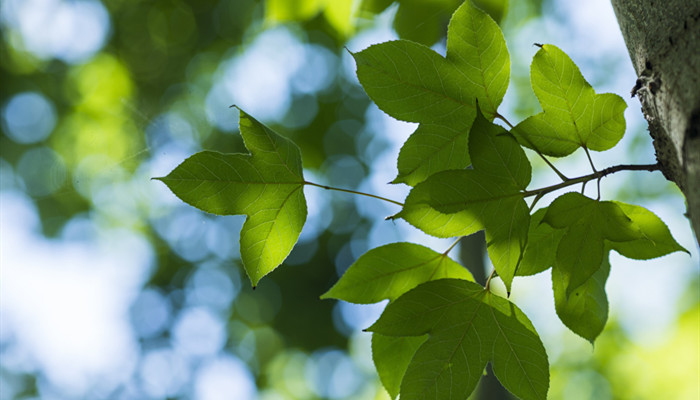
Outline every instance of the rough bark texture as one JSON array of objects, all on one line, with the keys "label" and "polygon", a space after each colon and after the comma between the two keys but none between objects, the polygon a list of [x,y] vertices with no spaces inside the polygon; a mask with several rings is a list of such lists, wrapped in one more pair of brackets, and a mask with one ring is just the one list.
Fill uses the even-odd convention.
[{"label": "rough bark texture", "polygon": [[643,113],[649,124],[649,130],[654,142],[657,158],[667,179],[676,183],[685,195],[688,208],[687,213],[697,239],[700,234],[700,0],[611,0],[633,64],[639,78],[632,93],[641,100]]}]

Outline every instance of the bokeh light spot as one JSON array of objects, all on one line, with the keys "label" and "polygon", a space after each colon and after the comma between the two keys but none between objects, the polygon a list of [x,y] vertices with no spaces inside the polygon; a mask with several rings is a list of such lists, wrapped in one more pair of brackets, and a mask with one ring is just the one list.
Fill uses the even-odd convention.
[{"label": "bokeh light spot", "polygon": [[24,144],[35,143],[44,140],[50,135],[56,124],[56,113],[53,104],[45,97],[41,94],[33,92],[25,92],[16,95],[10,99],[3,111],[2,125],[5,132],[13,141]]},{"label": "bokeh light spot", "polygon": [[47,147],[39,147],[27,151],[20,159],[17,166],[17,173],[23,179],[27,193],[33,196],[44,196],[52,194],[62,186],[66,179],[66,170],[65,165],[61,157],[51,149]]}]

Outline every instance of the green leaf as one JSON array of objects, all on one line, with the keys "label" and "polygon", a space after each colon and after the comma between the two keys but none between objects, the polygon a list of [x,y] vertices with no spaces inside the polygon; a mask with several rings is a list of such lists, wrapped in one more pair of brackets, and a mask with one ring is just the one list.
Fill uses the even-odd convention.
[{"label": "green leaf", "polygon": [[596,272],[581,285],[572,291],[570,295],[567,295],[567,276],[561,269],[555,268],[551,271],[556,312],[563,323],[575,333],[593,343],[603,329],[607,321],[608,313],[608,300],[605,290],[605,286],[610,270],[610,265],[606,251],[601,264]]},{"label": "green leaf", "polygon": [[678,251],[689,252],[676,241],[672,236],[668,228],[662,220],[652,212],[642,207],[625,203],[614,201],[632,221],[632,222],[641,232],[641,238],[634,240],[623,242],[610,242],[611,248],[627,258],[642,260],[647,260],[663,256]]},{"label": "green leaf", "polygon": [[357,53],[353,53],[357,66],[357,76],[364,89],[379,108],[396,119],[412,122],[441,123],[459,128],[470,126],[475,116],[475,97],[463,90],[462,86],[466,80],[462,72],[451,62],[429,48],[420,44],[404,40],[396,40],[373,45]]},{"label": "green leaf", "polygon": [[394,337],[390,336],[386,336],[375,333],[372,336],[372,357],[379,376],[380,380],[392,399],[395,399],[399,394],[401,382],[411,360],[418,349],[427,339],[427,335],[421,336]]},{"label": "green leaf", "polygon": [[464,89],[478,99],[480,109],[489,120],[493,119],[500,104],[506,92],[510,79],[510,60],[504,37],[498,25],[489,15],[472,5],[470,1],[465,1],[454,14],[449,24],[448,29],[446,58],[454,63],[465,76]]},{"label": "green leaf", "polygon": [[[493,119],[509,83],[510,61],[504,38],[497,24],[484,12],[465,2],[454,14],[449,25],[446,57],[441,56],[425,46],[403,40],[378,44],[353,55],[356,61],[358,78],[371,99],[386,113],[398,119],[421,124],[405,144],[399,154],[398,165],[399,174],[393,183],[405,183],[413,186],[439,171],[466,167],[469,163],[467,147],[470,128],[474,119],[477,98],[483,111],[489,119]],[[407,7],[404,3],[398,12]],[[424,18],[425,13],[421,13],[419,18]],[[417,25],[412,23],[412,30]]]},{"label": "green leaf", "polygon": [[554,229],[550,225],[541,223],[547,209],[543,208],[538,210],[531,216],[528,235],[527,245],[521,262],[517,270],[516,275],[521,276],[533,275],[543,271],[553,266],[558,245],[565,232],[559,229]]},{"label": "green leaf", "polygon": [[464,280],[445,279],[425,283],[408,292],[388,306],[378,321],[367,330],[389,336],[421,336],[429,333],[429,339],[421,345],[409,365],[401,384],[401,399],[465,399],[474,389],[488,361],[492,361],[494,372],[504,387],[522,399],[545,399],[549,384],[549,372],[546,352],[531,322],[514,304],[485,290],[480,285]]},{"label": "green leaf", "polygon": [[411,186],[415,186],[434,173],[448,169],[457,169],[466,167],[470,160],[468,152],[468,129],[458,129],[444,124],[421,123],[402,147],[399,154],[397,163],[398,175],[392,183],[404,183]]},{"label": "green leaf", "polygon": [[599,201],[588,198],[578,193],[570,192],[555,199],[546,211],[543,221],[558,229],[566,229],[557,249],[554,267],[563,274],[565,283],[567,296],[571,294],[573,290],[584,284],[599,268],[603,260],[605,239],[616,242],[630,241],[642,237],[639,229],[617,204],[610,201]]},{"label": "green leaf", "polygon": [[451,14],[461,2],[454,0],[423,1],[409,0],[400,0],[398,9],[394,18],[394,22],[393,26],[397,33],[401,38],[431,46],[443,37],[445,32],[445,26],[449,19]]},{"label": "green leaf", "polygon": [[437,173],[415,187],[409,194],[402,210],[397,215],[416,227],[431,235],[443,237],[468,235],[485,228],[489,256],[508,290],[526,244],[529,224],[529,211],[524,200],[523,191],[529,183],[531,175],[531,167],[521,147],[502,127],[490,123],[479,112],[470,134],[470,150],[474,170],[450,170]]},{"label": "green leaf", "polygon": [[306,202],[303,192],[304,179],[299,148],[294,143],[271,130],[242,111],[239,124],[244,143],[251,154],[226,154],[210,151],[204,151],[191,156],[164,178],[156,178],[163,182],[183,201],[206,212],[223,215],[242,214],[247,215],[240,237],[241,260],[254,287],[260,279],[281,264],[291,251],[299,236],[307,216]]},{"label": "green leaf", "polygon": [[473,281],[473,277],[467,269],[444,254],[436,252],[426,247],[410,243],[393,243],[370,250],[353,263],[340,279],[328,292],[321,296],[322,299],[334,298],[354,303],[364,304],[375,303],[385,299],[394,300],[404,293],[418,285],[427,281],[445,278],[453,278],[464,279]]},{"label": "green leaf", "polygon": [[500,23],[505,16],[507,12],[509,0],[471,0],[475,5],[490,15],[496,22]]},{"label": "green leaf", "polygon": [[614,147],[624,135],[625,129],[624,111],[627,105],[622,98],[614,94],[596,94],[591,86],[584,78],[576,65],[563,51],[552,45],[543,45],[534,57],[531,67],[531,81],[533,89],[544,111],[527,119],[516,126],[512,132],[522,144],[544,154],[559,157],[568,155],[579,147],[584,147],[592,150],[603,151]]}]

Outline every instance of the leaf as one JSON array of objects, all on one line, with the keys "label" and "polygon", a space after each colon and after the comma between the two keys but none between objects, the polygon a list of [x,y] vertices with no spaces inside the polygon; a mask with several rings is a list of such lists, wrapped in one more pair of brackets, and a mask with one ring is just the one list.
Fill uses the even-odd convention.
[{"label": "leaf", "polygon": [[538,210],[531,215],[527,243],[522,260],[516,272],[516,276],[524,276],[533,275],[543,271],[553,266],[555,259],[557,248],[561,239],[564,234],[563,230],[553,228],[547,224],[541,223],[547,209],[543,208]]},{"label": "leaf", "polygon": [[689,252],[676,241],[672,236],[668,228],[662,220],[652,212],[642,207],[625,203],[614,201],[632,221],[632,222],[641,232],[642,237],[638,239],[624,242],[610,242],[611,248],[620,254],[628,258],[640,260],[647,260],[663,256],[678,251]]},{"label": "leaf", "polygon": [[157,178],[166,184],[176,196],[185,202],[204,211],[220,215],[247,214],[240,236],[241,257],[244,267],[253,285],[256,286],[260,279],[281,264],[291,251],[298,238],[306,219],[307,211],[303,188],[304,182],[300,150],[294,143],[271,130],[241,110],[239,126],[244,142],[251,154],[226,154],[210,151],[203,151],[188,158],[165,177]]},{"label": "leaf", "polygon": [[552,280],[556,312],[563,323],[575,333],[593,343],[603,329],[607,321],[608,313],[608,300],[605,290],[605,286],[610,270],[610,265],[606,251],[601,264],[595,273],[567,296],[567,278],[564,272],[557,268],[552,269]]},{"label": "leaf", "polygon": [[510,285],[526,244],[529,224],[529,211],[525,202],[523,191],[529,183],[531,175],[531,167],[521,147],[502,127],[490,123],[479,112],[470,134],[470,149],[474,170],[450,170],[437,173],[418,185],[409,193],[402,210],[396,215],[428,234],[440,237],[463,236],[485,229],[489,255],[497,271],[510,291]]},{"label": "leaf", "polygon": [[531,67],[531,81],[533,89],[544,112],[528,118],[511,130],[521,144],[544,154],[559,157],[568,155],[579,147],[584,147],[592,150],[603,151],[614,147],[624,135],[625,129],[624,112],[627,106],[622,98],[614,94],[596,94],[590,84],[585,80],[577,66],[563,51],[552,45],[543,45],[534,57]]},{"label": "leaf", "polygon": [[396,337],[386,336],[375,333],[372,336],[372,357],[379,376],[382,383],[392,399],[395,399],[399,394],[401,382],[411,360],[418,349],[426,340],[427,336],[418,336]]},{"label": "leaf", "polygon": [[494,372],[504,387],[522,399],[545,399],[549,384],[549,372],[546,352],[531,322],[514,304],[485,290],[479,285],[465,280],[443,279],[422,284],[388,305],[381,317],[367,330],[389,336],[419,336],[429,334],[429,338],[419,348],[409,365],[401,384],[401,399],[465,399],[474,389],[488,361],[492,362]]},{"label": "leaf", "polygon": [[639,229],[617,204],[610,201],[599,201],[588,198],[578,193],[571,192],[563,195],[554,200],[547,209],[543,221],[558,229],[566,229],[557,249],[554,267],[562,273],[564,277],[567,295],[571,295],[574,290],[586,282],[599,268],[603,260],[604,246],[604,239],[615,242],[623,242],[641,238],[641,233]]},{"label": "leaf", "polygon": [[445,27],[449,19],[451,14],[460,3],[460,1],[451,0],[431,1],[400,0],[398,9],[395,16],[393,26],[397,33],[401,38],[431,46],[443,37]]},{"label": "leaf", "polygon": [[412,122],[441,123],[460,128],[466,126],[470,126],[475,116],[475,96],[463,90],[462,85],[466,83],[463,73],[452,63],[429,48],[420,44],[404,40],[396,40],[373,45],[360,52],[352,54],[357,64],[357,76],[364,89],[379,108],[396,119]]},{"label": "leaf", "polygon": [[481,111],[492,121],[500,104],[506,92],[510,79],[510,60],[504,37],[498,25],[489,15],[472,5],[470,1],[465,1],[456,11],[450,21],[448,28],[446,58],[454,63],[465,76],[465,89],[477,97]]},{"label": "leaf", "polygon": [[[468,135],[475,116],[476,100],[480,103],[482,109],[489,119],[493,119],[509,83],[510,61],[504,38],[497,24],[484,12],[465,2],[454,14],[449,24],[446,57],[441,56],[425,46],[403,40],[377,44],[353,55],[356,61],[358,78],[371,99],[386,113],[398,119],[421,124],[401,149],[398,160],[398,175],[393,183],[405,183],[413,186],[435,173],[443,170],[466,167],[469,163]],[[409,7],[403,3],[396,18],[398,22],[401,11]],[[419,18],[424,19],[426,13],[421,13]],[[416,24],[412,23],[410,28],[415,29]],[[429,8],[436,5],[424,5]]]},{"label": "leaf", "polygon": [[393,243],[370,250],[353,263],[336,284],[320,298],[334,298],[354,303],[364,304],[375,303],[385,299],[394,300],[404,293],[418,285],[427,281],[445,278],[453,278],[464,279],[473,281],[473,277],[467,269],[444,254],[436,252],[426,247],[410,243]]},{"label": "leaf", "polygon": [[458,129],[441,124],[421,123],[401,148],[398,158],[397,167],[399,172],[393,183],[404,183],[413,187],[423,181],[432,174],[443,170],[464,168],[469,163],[468,144],[468,130]]}]

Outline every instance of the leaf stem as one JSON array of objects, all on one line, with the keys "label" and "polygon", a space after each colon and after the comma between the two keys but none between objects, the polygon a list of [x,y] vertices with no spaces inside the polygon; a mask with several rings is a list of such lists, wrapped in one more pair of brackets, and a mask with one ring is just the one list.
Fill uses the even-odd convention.
[{"label": "leaf stem", "polygon": [[589,150],[588,151],[587,147],[583,146],[584,151],[587,157],[591,167],[594,173],[597,172],[597,171],[592,160]]},{"label": "leaf stem", "polygon": [[494,114],[494,118],[497,118],[501,120],[505,123],[512,129],[515,127],[503,116],[500,113],[496,112]]},{"label": "leaf stem", "polygon": [[535,196],[539,197],[562,188],[590,181],[597,178],[599,180],[606,176],[623,170],[636,171],[649,171],[651,172],[660,170],[660,164],[656,164],[630,165],[619,165],[607,168],[600,171],[597,171],[591,174],[567,180],[559,184],[554,185],[534,190],[523,192],[524,197]]},{"label": "leaf stem", "polygon": [[485,284],[485,290],[490,290],[490,283],[492,279],[492,278],[496,276],[496,270],[494,269],[491,273],[487,279],[487,280]]},{"label": "leaf stem", "polygon": [[400,202],[376,195],[347,189],[332,187],[324,185],[317,184],[312,182],[304,181],[303,184],[317,187],[322,188],[327,190],[331,190],[359,195],[373,198],[381,200],[398,205],[402,207],[404,204]]},{"label": "leaf stem", "polygon": [[457,245],[464,236],[460,236],[462,237],[457,238],[450,246],[449,248],[445,250],[442,254],[445,256]]},{"label": "leaf stem", "polygon": [[[531,144],[532,148],[541,159],[559,176],[561,180],[565,182],[569,179],[555,167],[541,152],[535,148],[535,146]],[[495,112],[495,118],[501,119],[505,123],[509,126],[512,130],[514,127],[506,118],[497,112]]]}]

